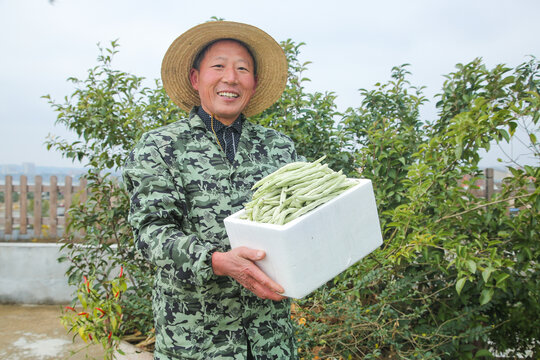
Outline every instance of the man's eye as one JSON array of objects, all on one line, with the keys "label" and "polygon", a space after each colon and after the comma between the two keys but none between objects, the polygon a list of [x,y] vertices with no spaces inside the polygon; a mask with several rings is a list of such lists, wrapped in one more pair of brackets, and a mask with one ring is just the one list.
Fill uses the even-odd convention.
[{"label": "man's eye", "polygon": [[216,64],[211,67],[218,68],[223,68],[223,65],[221,64]]}]

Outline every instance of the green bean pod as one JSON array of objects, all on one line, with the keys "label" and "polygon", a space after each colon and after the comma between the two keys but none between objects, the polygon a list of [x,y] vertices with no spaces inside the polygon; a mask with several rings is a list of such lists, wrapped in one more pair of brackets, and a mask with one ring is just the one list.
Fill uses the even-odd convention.
[{"label": "green bean pod", "polygon": [[295,162],[285,165],[254,184],[252,188],[254,192],[251,201],[245,204],[245,213],[242,218],[252,221],[283,225],[305,214],[335,197],[354,185],[341,171],[336,172],[329,168],[327,164],[321,164],[324,156],[313,162]]}]

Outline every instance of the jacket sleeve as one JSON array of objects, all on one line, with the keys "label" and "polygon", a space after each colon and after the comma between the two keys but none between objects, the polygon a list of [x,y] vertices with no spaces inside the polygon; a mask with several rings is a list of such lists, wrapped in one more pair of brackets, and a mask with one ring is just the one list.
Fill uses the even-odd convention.
[{"label": "jacket sleeve", "polygon": [[206,283],[213,274],[211,263],[211,254],[218,249],[214,248],[209,242],[202,241],[197,234],[183,232],[181,224],[185,222],[188,210],[186,204],[185,193],[181,183],[181,179],[173,179],[166,157],[150,134],[146,134],[130,154],[124,168],[123,173],[125,185],[130,197],[130,209],[128,220],[132,227],[135,239],[135,246],[149,261],[157,267],[158,273],[172,279],[183,281],[196,286]]}]

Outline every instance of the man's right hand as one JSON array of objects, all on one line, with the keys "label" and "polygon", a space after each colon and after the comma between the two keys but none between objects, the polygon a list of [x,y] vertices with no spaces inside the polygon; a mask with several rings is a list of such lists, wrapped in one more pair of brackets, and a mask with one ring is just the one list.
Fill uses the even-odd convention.
[{"label": "man's right hand", "polygon": [[282,300],[286,297],[279,295],[285,291],[282,287],[267,276],[254,262],[265,258],[265,251],[252,249],[245,247],[239,247],[226,252],[214,252],[212,255],[212,265],[214,273],[219,276],[230,276],[261,299],[270,299],[276,301]]}]

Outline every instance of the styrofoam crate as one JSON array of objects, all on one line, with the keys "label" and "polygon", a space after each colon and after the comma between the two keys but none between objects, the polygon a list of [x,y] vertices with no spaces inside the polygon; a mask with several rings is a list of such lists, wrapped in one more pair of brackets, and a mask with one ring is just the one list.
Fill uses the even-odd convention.
[{"label": "styrofoam crate", "polygon": [[240,218],[243,214],[243,210],[229,216],[224,221],[229,240],[232,248],[243,246],[255,249],[260,249],[266,251],[266,257],[256,263],[267,275],[285,289],[284,295],[293,298],[303,298],[370,253],[382,244],[382,238],[376,204],[371,181],[367,179],[350,179],[359,183],[333,199],[310,212],[284,225],[280,225],[260,223]]}]

